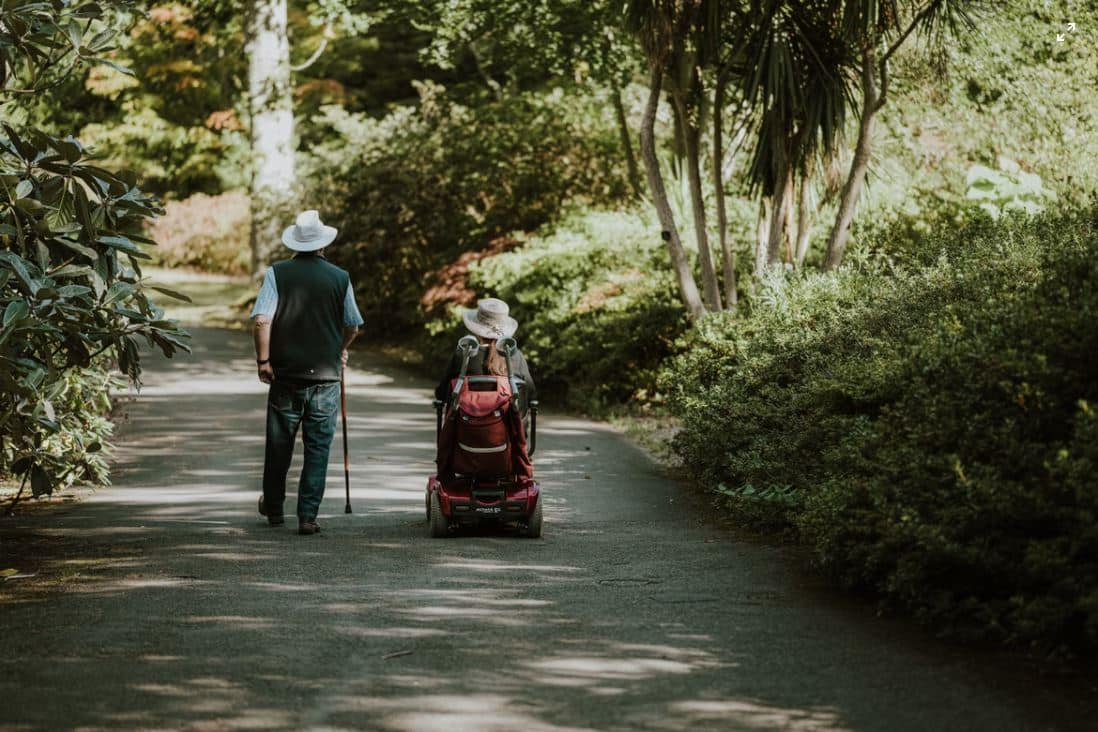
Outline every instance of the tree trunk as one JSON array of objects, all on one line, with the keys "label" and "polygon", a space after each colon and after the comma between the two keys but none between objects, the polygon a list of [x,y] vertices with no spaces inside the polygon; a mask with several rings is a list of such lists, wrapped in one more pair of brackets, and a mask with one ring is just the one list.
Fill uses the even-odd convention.
[{"label": "tree trunk", "polygon": [[619,129],[623,151],[627,167],[629,182],[636,196],[640,197],[643,192],[641,186],[638,166],[634,152],[631,132],[626,114],[622,97],[621,90],[615,80],[612,84],[611,97]]},{"label": "tree trunk", "polygon": [[723,266],[723,278],[726,306],[731,309],[736,307],[738,300],[735,266],[735,257],[727,237],[727,217],[723,177],[723,132],[722,128],[724,96],[727,76],[723,71],[718,77],[714,94],[712,145],[712,173],[716,207],[718,234]]},{"label": "tree trunk", "polygon": [[773,194],[773,207],[769,231],[767,251],[767,266],[774,266],[780,264],[782,255],[782,246],[786,232],[786,227],[789,209],[789,197],[787,193],[792,183],[792,169],[787,159],[783,158],[779,163],[777,185]]},{"label": "tree trunk", "polygon": [[662,71],[654,66],[651,70],[649,97],[646,106],[640,134],[640,149],[652,198],[663,230],[662,235],[666,243],[683,302],[693,319],[698,319],[706,313],[705,307],[700,297],[690,264],[683,247],[666,191],[656,151],[654,127],[659,104],[662,82]]},{"label": "tree trunk", "polygon": [[760,201],[759,214],[757,222],[757,229],[754,273],[757,279],[764,275],[768,265],[768,248],[771,217],[771,200],[764,196]]},{"label": "tree trunk", "polygon": [[809,244],[812,225],[810,205],[810,190],[808,173],[803,173],[798,188],[797,221],[796,239],[795,266],[801,268],[806,257]]},{"label": "tree trunk", "polygon": [[785,191],[785,195],[783,199],[783,205],[785,209],[783,220],[782,242],[783,250],[783,263],[793,264],[795,259],[793,244],[793,237],[791,230],[793,225],[795,181],[795,177],[791,169]]},{"label": "tree trunk", "polygon": [[871,46],[863,52],[862,81],[863,107],[855,149],[848,176],[841,195],[838,213],[828,239],[826,256],[823,266],[824,270],[832,270],[841,263],[856,208],[870,162],[872,129],[876,115],[880,108],[875,75],[875,50]]},{"label": "tree trunk", "polygon": [[251,143],[254,159],[251,186],[251,262],[253,275],[258,275],[279,242],[295,183],[292,98],[286,0],[253,0],[247,23],[248,99],[251,121]]},{"label": "tree trunk", "polygon": [[684,93],[676,89],[673,93],[673,103],[682,125],[686,150],[687,179],[691,200],[695,234],[703,281],[703,295],[706,306],[711,311],[718,311],[722,309],[719,284],[709,244],[705,206],[700,169],[700,131],[695,123],[690,120],[689,110]]},{"label": "tree trunk", "polygon": [[504,98],[502,86],[494,79],[488,71],[481,54],[475,43],[476,42],[470,41],[467,46],[473,58],[477,70],[496,101],[500,101]]},{"label": "tree trunk", "polygon": [[682,177],[682,165],[686,155],[685,131],[683,127],[682,120],[675,107],[673,97],[672,99],[672,156],[673,154],[671,171],[674,178],[681,185]]}]

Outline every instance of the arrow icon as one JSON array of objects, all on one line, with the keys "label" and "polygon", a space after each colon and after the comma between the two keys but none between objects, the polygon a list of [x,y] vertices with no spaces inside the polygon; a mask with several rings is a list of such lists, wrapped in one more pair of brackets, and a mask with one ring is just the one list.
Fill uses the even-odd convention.
[{"label": "arrow icon", "polygon": [[1070,22],[1067,24],[1067,28],[1069,32],[1075,32],[1076,30],[1076,23],[1074,22]]},{"label": "arrow icon", "polygon": [[1056,37],[1057,42],[1064,42],[1065,40],[1065,34],[1063,33],[1059,33]]}]

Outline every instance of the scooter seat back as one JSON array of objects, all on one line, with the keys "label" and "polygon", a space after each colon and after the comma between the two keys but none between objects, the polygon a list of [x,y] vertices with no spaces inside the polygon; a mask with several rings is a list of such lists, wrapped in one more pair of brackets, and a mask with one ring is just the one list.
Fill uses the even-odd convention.
[{"label": "scooter seat back", "polygon": [[[504,476],[512,472],[512,442],[507,425],[512,402],[511,385],[506,377],[476,377],[462,385],[456,413],[453,417],[456,422],[456,441],[453,466],[456,473],[485,478]],[[453,388],[457,388],[456,379]]]},{"label": "scooter seat back", "polygon": [[[458,403],[457,411],[461,414],[471,417],[484,417],[494,413],[506,411],[510,409],[513,396],[511,386],[507,378],[500,376],[475,376],[469,377],[467,382],[463,384]],[[459,379],[454,379],[451,384],[451,390],[456,389]]]}]

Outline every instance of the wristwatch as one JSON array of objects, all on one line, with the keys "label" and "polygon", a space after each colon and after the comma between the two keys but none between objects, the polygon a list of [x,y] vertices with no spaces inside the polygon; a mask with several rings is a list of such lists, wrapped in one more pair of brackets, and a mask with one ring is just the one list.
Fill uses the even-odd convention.
[{"label": "wristwatch", "polygon": [[269,359],[261,360],[257,359],[256,361],[257,365],[264,365],[269,363],[271,359],[267,358]]}]

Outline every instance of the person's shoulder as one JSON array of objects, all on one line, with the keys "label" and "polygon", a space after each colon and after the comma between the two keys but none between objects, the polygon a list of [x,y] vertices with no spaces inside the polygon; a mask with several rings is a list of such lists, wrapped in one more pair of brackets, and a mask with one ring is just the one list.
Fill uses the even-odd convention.
[{"label": "person's shoulder", "polygon": [[334,274],[335,274],[341,277],[345,277],[349,279],[350,276],[348,271],[334,264],[326,259],[320,259],[324,267]]}]

